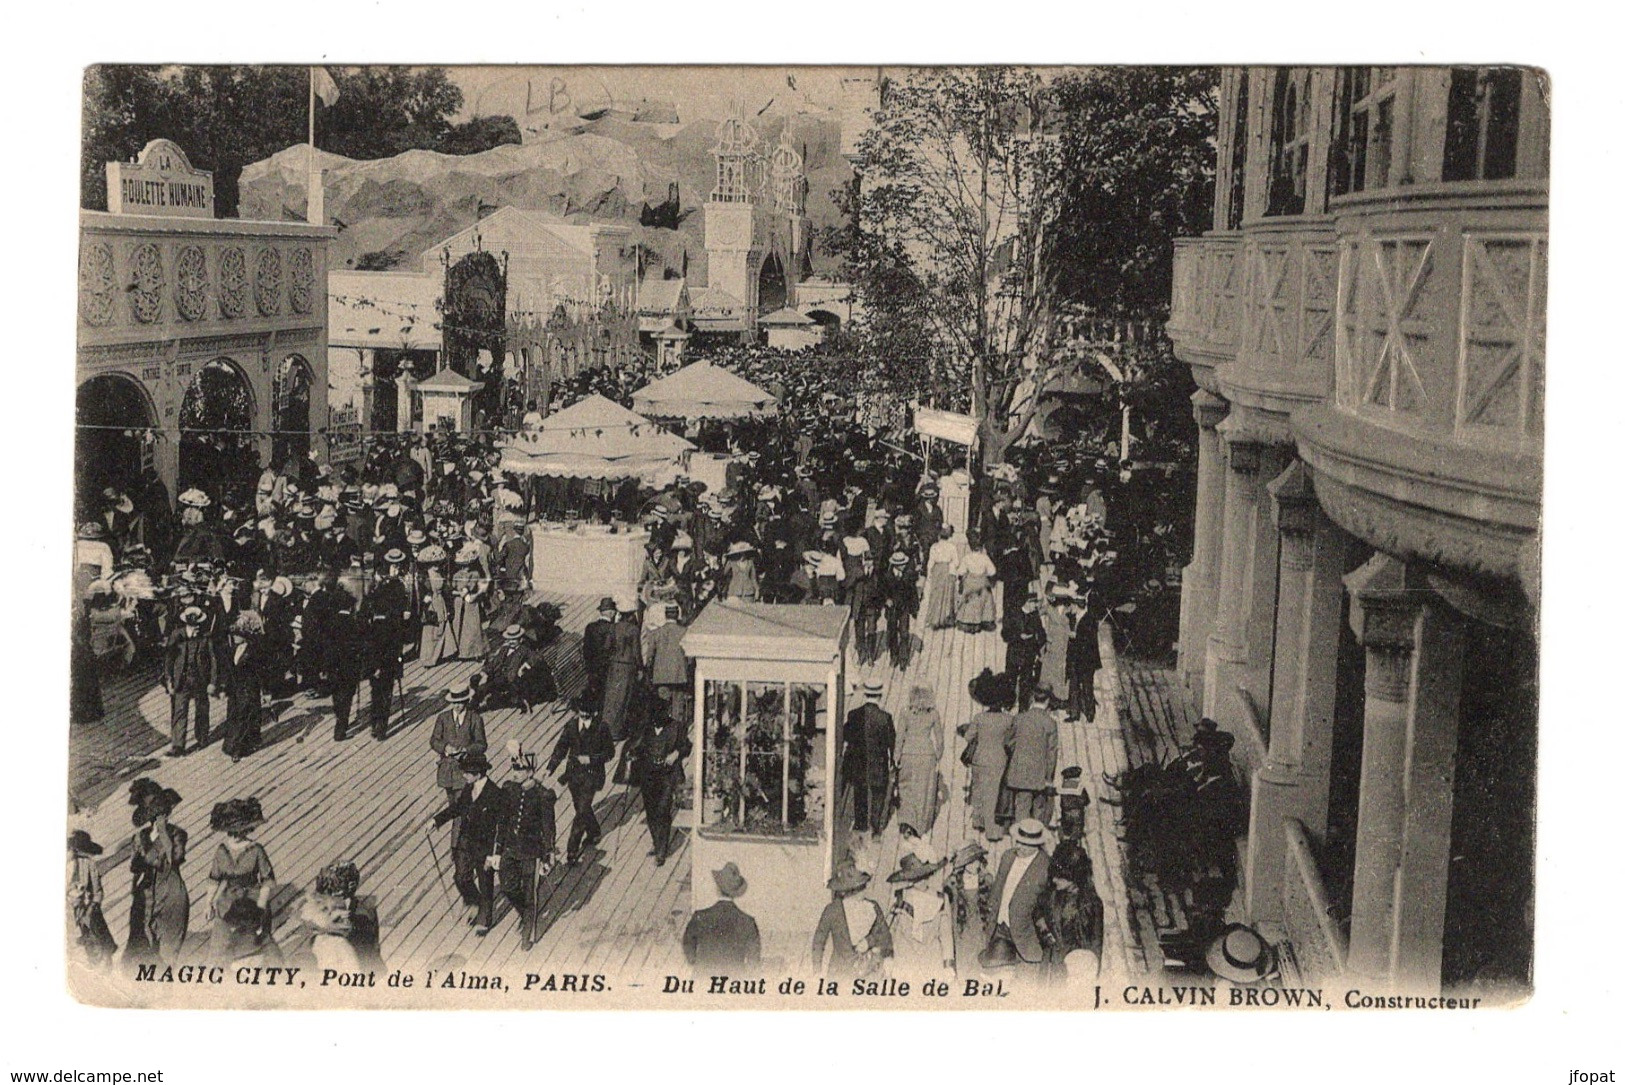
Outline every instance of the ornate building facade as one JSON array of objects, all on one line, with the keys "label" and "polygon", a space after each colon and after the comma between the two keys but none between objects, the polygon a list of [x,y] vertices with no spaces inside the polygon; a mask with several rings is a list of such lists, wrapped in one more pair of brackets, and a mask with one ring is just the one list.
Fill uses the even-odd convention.
[{"label": "ornate building facade", "polygon": [[110,191],[122,194],[111,213],[84,211],[80,213],[77,359],[78,483],[81,502],[95,500],[103,486],[133,487],[143,467],[154,468],[173,498],[184,485],[218,486],[228,474],[311,449],[327,422],[327,247],[335,229],[298,223],[214,219],[211,175],[192,168],[180,146],[155,139],[134,162],[110,164]]},{"label": "ornate building facade", "polygon": [[732,118],[721,123],[714,152],[718,180],[705,205],[705,242],[708,264],[708,288],[738,300],[743,305],[746,331],[753,334],[760,318],[790,305],[795,285],[805,278],[810,237],[805,207],[808,188],[802,155],[792,146],[788,124],[777,147],[764,155],[756,129],[742,119]]},{"label": "ornate building facade", "polygon": [[1549,105],[1539,73],[1501,68],[1270,68],[1228,69],[1223,76],[1213,231],[1176,243],[1170,338],[1195,377],[1200,453],[1195,552],[1183,584],[1179,669],[1203,712],[1232,734],[1253,788],[1245,868],[1245,912],[1281,939],[1306,979],[1345,977],[1369,989],[1428,991],[1465,985],[1527,987],[1531,954],[1536,651],[1542,468]]}]

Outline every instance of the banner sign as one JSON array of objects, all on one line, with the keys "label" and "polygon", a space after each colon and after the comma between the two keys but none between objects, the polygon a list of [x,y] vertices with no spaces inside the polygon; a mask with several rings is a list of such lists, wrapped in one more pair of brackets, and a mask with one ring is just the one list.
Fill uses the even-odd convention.
[{"label": "banner sign", "polygon": [[914,428],[919,433],[967,446],[975,443],[977,428],[976,420],[969,415],[919,406],[914,407]]}]

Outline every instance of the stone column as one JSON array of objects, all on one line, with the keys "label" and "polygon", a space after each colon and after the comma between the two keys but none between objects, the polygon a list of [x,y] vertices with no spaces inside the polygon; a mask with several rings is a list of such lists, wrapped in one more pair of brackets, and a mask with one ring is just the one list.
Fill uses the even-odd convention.
[{"label": "stone column", "polygon": [[1215,429],[1229,408],[1225,400],[1200,389],[1192,397],[1193,409],[1199,428],[1199,453],[1193,555],[1184,572],[1182,582],[1180,641],[1180,677],[1197,703],[1198,711],[1206,711],[1204,683],[1206,647],[1214,626],[1219,562],[1222,545],[1225,461],[1221,444]]},{"label": "stone column", "polygon": [[1214,628],[1209,638],[1204,674],[1203,710],[1221,723],[1230,724],[1232,732],[1241,724],[1226,707],[1235,705],[1235,686],[1247,663],[1246,624],[1246,594],[1258,498],[1256,482],[1259,465],[1259,445],[1232,438],[1226,431],[1228,420],[1217,428],[1224,441],[1227,457],[1222,523],[1222,539]]},{"label": "stone column", "polygon": [[1349,971],[1367,983],[1421,994],[1438,991],[1449,858],[1450,827],[1463,646],[1459,622],[1400,561],[1380,553],[1345,579],[1351,594],[1351,625],[1366,650],[1365,714],[1349,957]]},{"label": "stone column", "polygon": [[[1278,562],[1280,536],[1273,519],[1266,480],[1274,480],[1287,466],[1292,457],[1290,451],[1279,446],[1264,445],[1259,447],[1259,467],[1256,479],[1259,506],[1254,515],[1251,554],[1244,594],[1246,663],[1240,682],[1249,694],[1263,727],[1267,731],[1271,717],[1273,646],[1276,622]],[[1267,751],[1258,748],[1256,758],[1248,763],[1256,768]]]},{"label": "stone column", "polygon": [[1318,507],[1305,464],[1296,460],[1266,488],[1272,498],[1274,527],[1279,531],[1280,577],[1274,640],[1274,689],[1267,760],[1253,776],[1246,879],[1246,913],[1251,921],[1271,923],[1282,921],[1282,881],[1286,852],[1285,818],[1298,819],[1315,839],[1323,838],[1327,821],[1330,752],[1334,714],[1346,536]]}]

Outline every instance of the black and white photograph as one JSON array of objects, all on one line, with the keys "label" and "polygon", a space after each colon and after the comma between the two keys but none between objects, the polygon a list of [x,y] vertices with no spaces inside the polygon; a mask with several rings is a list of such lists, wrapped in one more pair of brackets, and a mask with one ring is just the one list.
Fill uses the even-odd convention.
[{"label": "black and white photograph", "polygon": [[1519,66],[623,67],[107,64],[84,69],[73,444],[72,545],[64,958],[73,996],[104,1007],[362,1008],[1470,1010],[1519,1006],[1533,994],[1551,79]]}]

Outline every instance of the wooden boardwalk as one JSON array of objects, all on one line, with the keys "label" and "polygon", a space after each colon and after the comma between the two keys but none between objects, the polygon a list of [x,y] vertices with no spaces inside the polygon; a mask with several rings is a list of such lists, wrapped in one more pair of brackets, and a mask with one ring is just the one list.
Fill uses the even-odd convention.
[{"label": "wooden boardwalk", "polygon": [[[70,780],[77,809],[71,827],[85,827],[104,846],[105,912],[120,944],[128,934],[130,813],[124,787],[136,775],[149,775],[184,796],[173,820],[192,837],[183,873],[192,895],[192,928],[186,956],[206,951],[210,860],[220,838],[207,827],[211,804],[233,797],[258,796],[268,819],[255,835],[271,855],[279,883],[273,901],[278,939],[295,935],[297,902],[323,866],[336,859],[354,860],[363,872],[362,892],[379,906],[384,959],[391,966],[460,967],[476,973],[565,972],[655,976],[682,970],[679,936],[690,907],[691,872],[685,832],[667,865],[654,867],[637,792],[611,784],[594,808],[605,832],[598,849],[573,867],[558,867],[544,880],[540,939],[529,952],[521,951],[515,921],[502,903],[491,934],[477,938],[450,883],[449,832],[425,833],[424,823],[444,804],[427,739],[446,687],[478,669],[464,660],[428,669],[408,663],[403,684],[405,709],[385,742],[375,742],[355,720],[348,741],[334,742],[330,702],[299,695],[273,704],[262,750],[234,765],[214,744],[179,760],[164,760],[169,702],[150,677],[131,675],[107,684],[108,720],[74,728]],[[964,796],[968,781],[955,728],[973,714],[967,683],[984,667],[1001,668],[1005,647],[997,634],[925,630],[909,670],[848,662],[851,686],[878,675],[886,684],[883,706],[897,718],[916,684],[933,690],[948,738],[942,768],[949,796],[932,834],[940,853],[950,854],[972,836]],[[513,737],[545,757],[567,716],[565,706],[581,684],[580,632],[593,616],[594,597],[549,597],[562,608],[564,636],[551,652],[562,698],[525,716],[512,709],[486,715],[494,781],[508,776],[504,744]],[[1163,726],[1137,710],[1120,722],[1118,703],[1134,705],[1145,691],[1136,671],[1121,692],[1109,665],[1099,675],[1101,710],[1093,724],[1060,724],[1061,765],[1081,764],[1092,797],[1101,795],[1100,777],[1147,755],[1122,737]],[[1118,976],[1144,973],[1143,927],[1123,878],[1116,808],[1096,801],[1088,809],[1088,841],[1108,919],[1103,971]],[[896,822],[859,859],[875,876],[870,893],[884,905],[890,896],[884,878],[897,868]],[[806,959],[805,945],[763,947],[791,967]],[[567,794],[558,805],[561,843],[573,819]],[[1173,735],[1160,732],[1146,744],[1155,749]],[[213,719],[223,718],[223,702],[215,701]],[[356,717],[364,720],[365,685]]]}]

